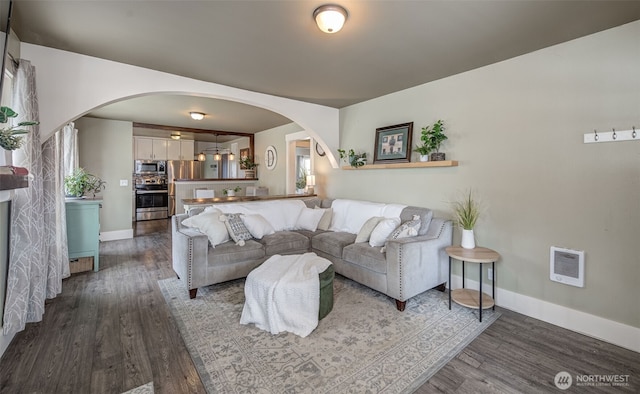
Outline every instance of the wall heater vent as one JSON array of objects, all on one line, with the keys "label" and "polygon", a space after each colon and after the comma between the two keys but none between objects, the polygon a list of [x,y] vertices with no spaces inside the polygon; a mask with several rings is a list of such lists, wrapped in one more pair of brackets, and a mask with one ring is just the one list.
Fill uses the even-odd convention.
[{"label": "wall heater vent", "polygon": [[578,287],[584,287],[584,251],[579,251],[553,246],[550,249],[550,280]]}]

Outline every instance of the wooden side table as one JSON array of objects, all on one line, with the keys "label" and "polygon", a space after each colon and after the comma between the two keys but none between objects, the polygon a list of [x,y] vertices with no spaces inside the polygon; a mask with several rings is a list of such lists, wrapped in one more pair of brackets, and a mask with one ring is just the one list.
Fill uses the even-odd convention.
[{"label": "wooden side table", "polygon": [[[466,249],[459,246],[451,246],[446,248],[446,252],[449,257],[449,309],[451,309],[451,304],[452,300],[460,305],[471,308],[477,308],[479,312],[479,321],[482,322],[482,310],[490,308],[495,309],[495,304],[494,300],[495,294],[495,263],[500,257],[499,253],[493,250],[482,247],[477,247],[473,249]],[[465,262],[478,263],[479,269],[479,291],[469,289],[465,289]],[[451,273],[452,259],[456,259],[462,261],[462,289],[451,290]],[[493,271],[492,284],[492,295],[483,294],[482,289],[482,266],[486,263],[491,263]]]}]

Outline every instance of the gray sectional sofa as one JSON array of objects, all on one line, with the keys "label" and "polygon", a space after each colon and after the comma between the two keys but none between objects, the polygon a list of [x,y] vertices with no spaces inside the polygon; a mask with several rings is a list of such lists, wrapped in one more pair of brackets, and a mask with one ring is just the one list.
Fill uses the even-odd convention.
[{"label": "gray sectional sofa", "polygon": [[[218,204],[206,209],[218,209],[224,213],[261,214],[272,220],[275,232],[258,239],[247,239],[242,247],[232,240],[213,246],[208,237],[197,229],[185,226],[183,221],[198,211],[172,217],[172,247],[173,269],[189,291],[191,298],[196,298],[197,288],[244,277],[268,258],[277,254],[297,254],[312,252],[331,261],[334,266],[335,272],[387,295],[395,300],[398,310],[403,311],[408,299],[427,290],[439,286],[442,291],[448,275],[448,258],[444,249],[452,244],[452,221],[432,216],[432,211],[426,208],[352,200],[322,200],[318,198],[309,198],[302,200],[286,200]],[[398,215],[402,223],[417,218],[421,218],[418,235],[404,238],[386,240],[384,247],[372,246],[367,242],[355,243],[356,237],[369,216],[392,217]],[[326,230],[295,228],[295,219],[281,220],[282,216],[300,215],[300,211],[311,212],[309,208],[331,208],[331,223]]]}]

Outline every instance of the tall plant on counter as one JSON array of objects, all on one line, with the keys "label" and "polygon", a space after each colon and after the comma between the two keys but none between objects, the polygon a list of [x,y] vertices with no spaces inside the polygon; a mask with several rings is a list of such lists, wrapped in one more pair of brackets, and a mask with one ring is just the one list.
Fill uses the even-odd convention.
[{"label": "tall plant on counter", "polygon": [[[6,150],[16,150],[23,144],[23,135],[28,133],[30,131],[24,128],[24,127],[37,125],[40,122],[32,121],[25,121],[17,123],[19,124],[9,127],[4,127],[0,129],[0,147]],[[0,107],[0,123],[6,124],[9,120],[9,119],[17,117],[19,115],[10,108],[2,106],[4,107]]]}]

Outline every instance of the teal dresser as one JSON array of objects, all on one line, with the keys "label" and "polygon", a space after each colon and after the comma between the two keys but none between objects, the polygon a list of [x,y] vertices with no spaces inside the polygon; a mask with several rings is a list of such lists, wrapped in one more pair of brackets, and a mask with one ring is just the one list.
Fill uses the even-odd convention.
[{"label": "teal dresser", "polygon": [[101,206],[102,200],[96,199],[66,199],[67,236],[69,258],[73,259],[81,257],[93,257],[94,263],[94,271],[99,271],[99,233],[100,229],[99,216],[99,210]]}]

